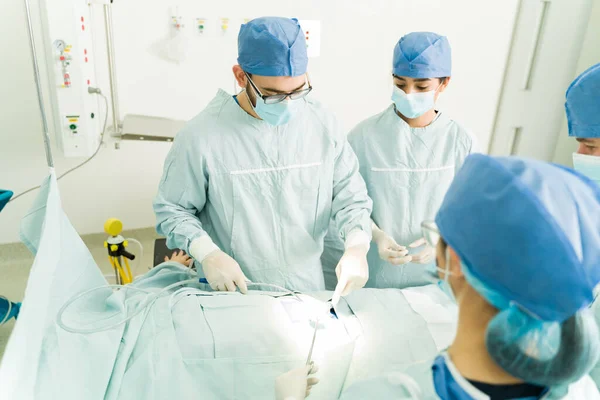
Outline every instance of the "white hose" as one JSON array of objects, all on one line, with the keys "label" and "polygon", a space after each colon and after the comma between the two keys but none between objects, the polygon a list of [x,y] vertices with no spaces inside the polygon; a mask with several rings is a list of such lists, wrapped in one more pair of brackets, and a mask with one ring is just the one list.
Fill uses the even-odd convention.
[{"label": "white hose", "polygon": [[[142,312],[146,308],[150,306],[166,292],[176,287],[188,284],[200,284],[197,277],[195,278],[174,283],[157,292],[153,292],[145,289],[141,289],[130,285],[105,285],[93,288],[78,294],[68,299],[58,312],[56,321],[59,327],[68,332],[80,334],[88,334],[106,331],[114,328],[127,322]],[[77,300],[95,291],[108,288],[113,289],[132,290],[142,292],[148,295],[145,301],[133,311],[133,313],[124,319],[104,327],[87,329],[70,327],[63,322],[63,315],[66,309]],[[290,294],[300,301],[305,302],[295,292],[279,286],[271,284],[267,284],[248,282],[248,286],[263,286],[275,288]]]},{"label": "white hose", "polygon": [[[101,332],[113,329],[114,328],[127,322],[142,312],[146,307],[150,306],[165,292],[175,287],[191,283],[198,283],[197,279],[194,279],[178,282],[168,286],[156,293],[154,293],[148,290],[134,287],[130,285],[105,285],[90,289],[79,294],[73,297],[66,302],[57,313],[57,323],[59,327],[66,331],[71,333],[86,334]],[[124,319],[106,327],[88,329],[74,328],[65,325],[62,319],[65,310],[73,303],[82,297],[94,291],[106,288],[132,290],[145,293],[150,296],[129,316]]]},{"label": "white hose", "polygon": [[[141,242],[133,238],[126,238],[125,240],[129,242],[132,242],[137,244],[140,250],[140,253],[136,261],[135,267],[131,268],[133,269],[134,276],[131,278],[135,278],[136,273],[137,273],[142,261],[144,252],[142,243]],[[143,272],[138,274],[140,275],[144,273]]]}]

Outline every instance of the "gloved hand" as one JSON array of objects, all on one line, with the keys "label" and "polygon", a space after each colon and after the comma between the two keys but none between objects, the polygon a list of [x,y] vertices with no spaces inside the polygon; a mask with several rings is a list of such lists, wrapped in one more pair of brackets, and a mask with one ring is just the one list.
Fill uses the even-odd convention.
[{"label": "gloved hand", "polygon": [[319,369],[313,364],[308,366],[297,368],[279,376],[276,380],[275,388],[276,394],[276,400],[300,400],[308,397],[313,386],[319,382],[318,378],[308,376],[315,374]]},{"label": "gloved hand", "polygon": [[409,245],[409,248],[416,248],[424,246],[421,251],[411,256],[412,258],[411,262],[418,264],[428,264],[434,261],[436,254],[436,249],[428,245],[425,239],[422,238],[414,242]]},{"label": "gloved hand", "polygon": [[408,251],[405,246],[398,245],[394,239],[378,229],[373,231],[373,240],[377,246],[379,255],[382,260],[395,265],[402,265],[411,262],[412,257],[408,255]]},{"label": "gloved hand", "polygon": [[247,286],[246,281],[248,280],[242,271],[238,263],[232,258],[221,250],[215,250],[206,257],[202,262],[202,268],[205,276],[210,285],[213,290],[234,292],[237,286],[242,294],[247,294]]},{"label": "gloved hand", "polygon": [[368,251],[368,246],[359,245],[347,248],[335,269],[338,281],[332,300],[334,307],[339,301],[341,296],[345,296],[354,290],[360,289],[367,283],[369,276],[369,270],[366,256]]}]

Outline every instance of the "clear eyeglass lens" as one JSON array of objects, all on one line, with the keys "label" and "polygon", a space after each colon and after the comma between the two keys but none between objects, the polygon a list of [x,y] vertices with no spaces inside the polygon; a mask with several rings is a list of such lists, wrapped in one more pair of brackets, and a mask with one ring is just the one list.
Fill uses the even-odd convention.
[{"label": "clear eyeglass lens", "polygon": [[274,104],[279,103],[285,100],[287,96],[285,95],[275,95],[273,96],[265,96],[264,100],[266,104]]}]

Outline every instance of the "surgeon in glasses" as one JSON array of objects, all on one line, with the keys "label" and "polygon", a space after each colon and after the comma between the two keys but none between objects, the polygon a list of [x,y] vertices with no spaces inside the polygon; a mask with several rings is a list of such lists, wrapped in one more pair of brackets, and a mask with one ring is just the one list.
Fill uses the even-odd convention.
[{"label": "surgeon in glasses", "polygon": [[456,337],[450,347],[431,362],[432,367],[400,376],[383,376],[354,384],[343,393],[341,399],[441,399],[445,400],[480,399],[566,399],[600,399],[600,393],[588,374],[600,356],[600,340],[599,329],[589,308],[594,298],[594,289],[600,281],[600,187],[573,170],[542,162],[511,157],[492,157],[476,154],[468,157],[449,189],[434,222],[422,223],[423,236],[436,251],[436,274],[440,287],[458,304],[459,312]]}]

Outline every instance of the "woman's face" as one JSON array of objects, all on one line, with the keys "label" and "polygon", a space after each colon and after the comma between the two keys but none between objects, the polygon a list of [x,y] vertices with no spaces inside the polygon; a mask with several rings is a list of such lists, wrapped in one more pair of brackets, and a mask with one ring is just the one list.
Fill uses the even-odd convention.
[{"label": "woman's face", "polygon": [[426,92],[436,90],[435,99],[437,101],[439,94],[445,90],[451,78],[428,78],[420,79],[405,77],[394,76],[394,85],[405,92],[406,94]]}]

